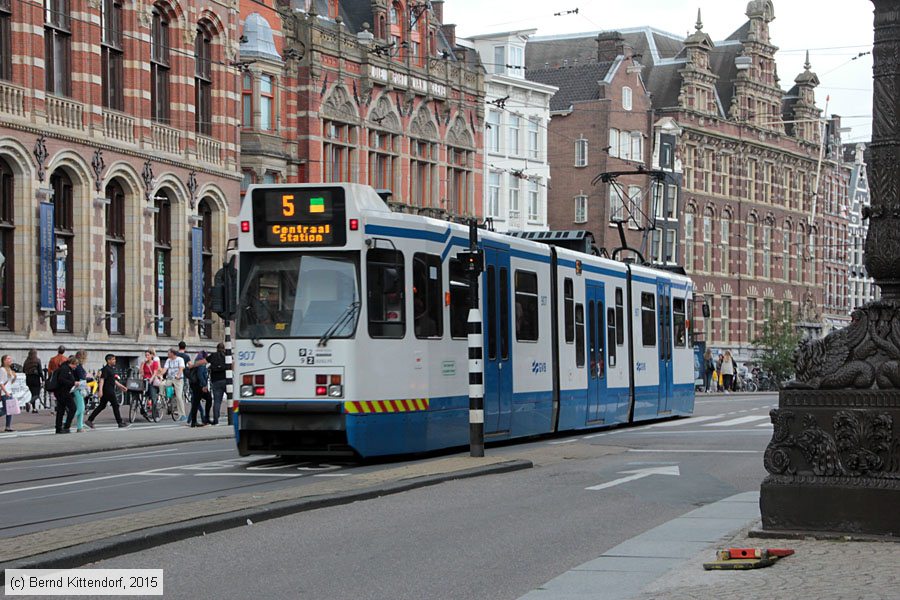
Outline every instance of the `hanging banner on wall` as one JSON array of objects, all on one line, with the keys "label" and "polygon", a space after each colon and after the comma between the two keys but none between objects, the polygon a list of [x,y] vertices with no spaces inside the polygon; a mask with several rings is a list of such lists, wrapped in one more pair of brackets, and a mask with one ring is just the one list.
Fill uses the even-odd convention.
[{"label": "hanging banner on wall", "polygon": [[203,258],[202,253],[203,231],[201,227],[191,227],[191,294],[192,302],[191,319],[203,319],[203,290],[204,286],[203,275]]},{"label": "hanging banner on wall", "polygon": [[54,311],[56,307],[55,280],[55,242],[54,219],[54,204],[47,202],[40,202],[40,243],[39,254],[40,284],[40,311]]}]

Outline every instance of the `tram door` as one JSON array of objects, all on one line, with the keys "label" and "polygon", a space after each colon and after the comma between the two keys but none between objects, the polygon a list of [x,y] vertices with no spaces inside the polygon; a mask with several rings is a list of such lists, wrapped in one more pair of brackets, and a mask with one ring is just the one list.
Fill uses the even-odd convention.
[{"label": "tram door", "polygon": [[605,313],[605,288],[603,283],[586,282],[586,309],[587,313],[585,321],[588,329],[587,341],[588,345],[588,363],[589,367],[588,390],[587,421],[592,422],[604,419],[603,403],[608,400],[607,389],[606,350],[605,348],[606,334],[604,317]]},{"label": "tram door", "polygon": [[658,412],[671,411],[671,402],[674,381],[673,376],[672,346],[673,342],[671,307],[671,283],[658,282],[657,287],[657,300],[659,331],[658,340],[659,366],[659,393]]},{"label": "tram door", "polygon": [[500,432],[509,430],[512,399],[512,371],[510,333],[511,316],[510,305],[510,279],[509,254],[505,249],[484,245],[485,267],[482,290],[484,344],[484,430],[486,434]]}]

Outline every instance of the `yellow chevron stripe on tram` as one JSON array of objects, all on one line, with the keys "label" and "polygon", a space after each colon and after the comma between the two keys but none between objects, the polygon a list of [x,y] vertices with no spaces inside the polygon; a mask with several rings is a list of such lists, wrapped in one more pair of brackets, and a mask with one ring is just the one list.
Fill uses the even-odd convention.
[{"label": "yellow chevron stripe on tram", "polygon": [[375,414],[408,412],[425,411],[429,409],[430,402],[428,398],[420,399],[392,400],[358,401],[348,401],[344,402],[344,412],[347,414]]}]

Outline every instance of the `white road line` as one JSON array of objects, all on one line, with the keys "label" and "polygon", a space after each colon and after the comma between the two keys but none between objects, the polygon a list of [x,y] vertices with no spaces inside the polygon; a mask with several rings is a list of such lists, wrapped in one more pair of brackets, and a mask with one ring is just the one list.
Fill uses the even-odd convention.
[{"label": "white road line", "polygon": [[253,473],[195,473],[194,476],[199,477],[215,477],[219,476],[232,477],[276,477],[293,478],[306,476],[302,474],[282,473],[261,473],[255,472]]},{"label": "white road line", "polygon": [[570,440],[566,440],[549,442],[550,445],[558,445],[572,443],[579,441],[578,439],[568,439]]},{"label": "white road line", "polygon": [[688,449],[628,449],[628,452],[637,453],[684,453],[688,454],[699,453],[710,453],[733,454],[753,454],[764,453],[760,450],[718,450],[698,449],[694,450]]},{"label": "white road line", "polygon": [[163,473],[158,473],[159,470],[154,470],[150,471],[135,472],[84,479],[74,480],[76,481],[63,482],[33,486],[4,491],[0,491],[0,495],[4,495],[42,489],[67,486],[105,480],[135,476],[152,476],[161,475],[166,476],[171,474]]},{"label": "white road line", "polygon": [[773,424],[770,422],[766,423],[764,423],[756,425],[758,427],[769,427],[769,428],[773,427]]},{"label": "white road line", "polygon": [[691,417],[686,419],[682,419],[655,424],[648,426],[651,428],[672,427],[682,425],[693,424],[705,421],[722,418],[725,414],[720,414],[718,415]]},{"label": "white road line", "polygon": [[658,431],[654,430],[646,431],[629,431],[634,435],[683,435],[706,434],[724,434],[747,433],[764,434],[768,435],[768,432],[764,432],[758,429],[710,429],[706,430],[674,430]]},{"label": "white road line", "polygon": [[769,415],[751,415],[749,416],[741,417],[721,422],[709,423],[702,425],[705,427],[727,427],[745,424],[760,420],[769,419]]},{"label": "white road line", "polygon": [[348,476],[351,474],[349,473],[324,473],[320,474],[312,475],[315,477],[343,477]]}]

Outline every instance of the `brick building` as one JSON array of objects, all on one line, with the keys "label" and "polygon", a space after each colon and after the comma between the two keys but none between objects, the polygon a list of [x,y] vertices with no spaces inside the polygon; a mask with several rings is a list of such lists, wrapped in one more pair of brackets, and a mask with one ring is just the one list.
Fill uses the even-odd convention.
[{"label": "brick building", "polygon": [[[839,117],[823,119],[815,101],[816,76],[809,63],[787,92],[780,87],[774,59],[777,48],[769,39],[769,24],[775,17],[771,0],[753,0],[747,4],[747,21],[725,40],[715,42],[704,32],[699,13],[695,32],[685,38],[647,27],[618,30],[632,49],[633,61],[651,96],[655,166],[663,153],[662,135],[675,145],[671,171],[683,181],[676,206],[682,240],[678,244],[678,259],[695,281],[700,296],[711,308],[711,318],[700,320],[698,329],[715,349],[731,348],[742,359],[749,355],[751,343],[769,318],[787,311],[808,335],[821,335],[827,317],[845,315],[849,308],[846,290],[849,167],[841,160]],[[551,65],[595,60],[596,33],[542,43],[535,37],[529,44],[537,61]],[[602,132],[606,127],[601,114],[595,127]],[[541,68],[529,60],[526,67]],[[560,160],[551,153],[551,165]]]},{"label": "brick building", "polygon": [[[548,127],[547,142],[553,187],[548,204],[548,223],[551,230],[587,229],[594,234],[596,245],[611,250],[621,245],[615,221],[625,222],[626,239],[630,247],[647,250],[648,242],[645,236],[651,193],[651,178],[638,170],[650,168],[651,102],[631,47],[618,32],[599,33],[593,40],[594,52],[587,56],[557,59],[560,48],[567,47],[568,36],[534,37],[526,47],[526,72],[529,80],[557,87],[558,91],[550,101],[551,120]],[[593,182],[599,173],[630,170],[635,175],[621,175],[613,182]]]},{"label": "brick building", "polygon": [[20,362],[27,348],[37,347],[45,357],[59,344],[96,351],[89,366],[94,367],[100,352],[113,351],[125,357],[138,357],[147,346],[164,348],[183,338],[193,347],[211,342],[221,334],[203,303],[204,292],[224,254],[230,214],[236,214],[239,188],[237,124],[237,71],[229,65],[237,55],[236,21],[227,4],[210,0],[121,3],[117,0],[46,0],[42,3],[0,0],[0,251],[4,257],[0,274],[0,347]]},{"label": "brick building", "polygon": [[282,39],[275,45],[284,62],[283,81],[274,81],[276,112],[270,135],[252,134],[267,144],[251,151],[246,147],[244,182],[248,184],[268,174],[271,180],[294,182],[358,182],[393,191],[393,204],[401,210],[421,210],[429,214],[453,216],[482,215],[484,76],[475,53],[455,46],[455,26],[442,24],[442,1],[418,2],[371,0],[296,0],[277,4]]}]

